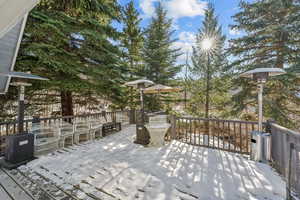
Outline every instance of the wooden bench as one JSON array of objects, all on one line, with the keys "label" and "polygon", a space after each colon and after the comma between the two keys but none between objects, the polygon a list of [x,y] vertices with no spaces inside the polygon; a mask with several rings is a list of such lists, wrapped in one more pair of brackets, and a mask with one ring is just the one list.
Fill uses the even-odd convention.
[{"label": "wooden bench", "polygon": [[102,126],[102,133],[103,137],[107,135],[108,135],[114,131],[120,131],[121,129],[121,122],[117,122],[112,119],[111,115],[107,115],[105,119],[106,119],[106,124],[105,122]]},{"label": "wooden bench", "polygon": [[113,131],[120,131],[121,129],[121,122],[108,122],[104,124],[103,123],[102,130],[102,135],[105,136],[112,132]]}]

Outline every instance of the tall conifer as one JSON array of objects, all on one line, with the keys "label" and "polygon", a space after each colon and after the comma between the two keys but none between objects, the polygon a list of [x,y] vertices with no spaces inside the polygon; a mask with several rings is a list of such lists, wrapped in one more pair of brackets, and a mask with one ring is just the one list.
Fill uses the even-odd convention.
[{"label": "tall conifer", "polygon": [[122,71],[120,63],[120,52],[117,46],[113,45],[112,40],[117,40],[119,35],[116,31],[110,24],[113,19],[118,20],[118,7],[116,1],[112,0],[79,0],[73,1],[61,0],[42,0],[36,8],[30,14],[21,46],[17,64],[16,67],[23,71],[29,71],[49,78],[50,80],[41,84],[34,85],[33,89],[45,89],[60,92],[62,115],[73,115],[73,94],[88,95],[102,95],[111,98],[119,98],[113,95],[117,94],[119,81]]},{"label": "tall conifer", "polygon": [[155,16],[151,20],[150,24],[146,29],[144,47],[143,55],[144,55],[145,66],[144,71],[144,75],[151,80],[158,84],[167,84],[170,79],[174,78],[177,73],[181,70],[181,65],[176,64],[177,58],[181,55],[180,50],[175,48],[172,46],[176,40],[173,37],[174,30],[172,30],[172,20],[167,18],[167,13],[159,2],[155,10]]},{"label": "tall conifer", "polygon": [[143,37],[143,32],[140,26],[141,20],[141,19],[138,12],[134,6],[134,4],[133,0],[131,0],[125,7],[122,11],[122,18],[124,26],[123,27],[123,32],[122,30],[123,35],[121,40],[122,46],[123,47],[125,52],[124,57],[125,61],[129,64],[129,74],[130,78],[133,78],[137,76],[141,70],[142,64],[142,59]]},{"label": "tall conifer", "polygon": [[[286,125],[292,125],[293,120],[292,115],[300,115],[300,100],[297,95],[300,89],[299,79],[293,69],[300,68],[299,58],[300,56],[300,36],[299,32],[300,28],[299,20],[300,16],[300,2],[296,0],[261,0],[249,3],[242,1],[240,4],[241,11],[234,16],[235,24],[231,27],[244,33],[241,37],[231,40],[230,52],[235,57],[230,69],[234,73],[240,73],[252,69],[260,67],[271,67],[284,68],[289,74],[273,78],[267,82],[264,97],[264,113],[265,117],[274,119],[279,123]],[[241,86],[242,90],[235,95],[233,99],[235,104],[234,109],[236,114],[250,107],[257,107],[256,94],[256,84],[248,80],[236,79],[235,86]]]},{"label": "tall conifer", "polygon": [[[153,16],[149,25],[145,31],[145,38],[143,52],[144,64],[145,62],[144,68],[141,75],[151,80],[157,84],[166,84],[170,83],[170,80],[174,79],[177,73],[180,72],[182,65],[177,65],[177,59],[181,54],[179,49],[173,46],[176,39],[173,39],[172,20],[167,18],[167,13],[162,6],[159,2],[155,10],[155,16]],[[161,108],[161,105],[159,99],[159,95],[154,95],[156,96],[148,97],[148,109],[157,110]]]},{"label": "tall conifer", "polygon": [[[198,82],[192,86],[193,93],[192,98],[192,102],[194,101],[205,105],[205,116],[206,118],[210,117],[209,112],[211,108],[211,103],[220,103],[218,100],[221,92],[217,92],[225,85],[220,84],[220,79],[224,65],[226,62],[224,48],[225,37],[222,32],[222,29],[215,14],[213,5],[210,3],[205,13],[205,17],[202,26],[199,30],[196,37],[196,43],[193,48],[192,61],[192,71],[196,79],[193,83]],[[199,114],[198,109],[192,108],[193,112]],[[216,104],[213,106],[217,106]]]},{"label": "tall conifer", "polygon": [[[144,34],[141,27],[140,28],[141,19],[137,10],[134,5],[133,0],[131,0],[122,10],[123,31],[122,32],[121,44],[123,51],[123,59],[128,71],[126,74],[126,79],[132,81],[130,80],[138,79],[140,75],[143,65],[142,51],[143,45],[143,36]],[[135,107],[137,102],[133,101],[137,97],[135,92],[134,92],[133,88],[130,88],[129,99],[128,103],[131,108]]]}]

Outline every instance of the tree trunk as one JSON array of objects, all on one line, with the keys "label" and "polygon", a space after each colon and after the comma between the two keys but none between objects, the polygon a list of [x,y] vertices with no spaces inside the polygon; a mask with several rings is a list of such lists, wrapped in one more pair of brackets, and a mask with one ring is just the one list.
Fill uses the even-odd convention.
[{"label": "tree trunk", "polygon": [[207,120],[205,124],[206,128],[206,132],[209,136],[209,120],[208,122],[209,114],[209,109],[210,97],[209,99],[210,93],[210,62],[209,55],[207,55],[207,69],[206,90],[206,94],[205,111],[205,117]]},{"label": "tree trunk", "polygon": [[[134,106],[134,100],[133,93],[133,89],[134,88],[130,87],[130,110],[133,110]],[[134,59],[130,58],[130,81],[132,81],[133,77],[133,73],[134,69],[133,69],[134,67],[133,60]]]},{"label": "tree trunk", "polygon": [[285,57],[284,52],[284,47],[285,43],[283,39],[285,38],[284,33],[281,33],[280,36],[281,39],[280,40],[278,43],[276,55],[276,64],[275,64],[277,68],[283,68],[284,66],[284,61]]},{"label": "tree trunk", "polygon": [[70,91],[61,91],[61,106],[62,116],[70,116],[74,115],[73,109],[73,105],[72,92]]},{"label": "tree trunk", "polygon": [[206,95],[205,110],[205,118],[209,118],[209,87],[210,81],[209,83],[209,79],[207,76],[206,89]]},{"label": "tree trunk", "polygon": [[205,118],[209,118],[209,105],[210,101],[209,103],[210,99],[209,100],[210,92],[210,64],[209,55],[207,58],[207,70],[206,85],[206,95],[205,110]]}]

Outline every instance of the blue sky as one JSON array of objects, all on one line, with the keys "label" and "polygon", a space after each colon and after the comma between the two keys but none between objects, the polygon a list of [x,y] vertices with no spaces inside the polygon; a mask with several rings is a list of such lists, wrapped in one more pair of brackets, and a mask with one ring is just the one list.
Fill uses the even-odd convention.
[{"label": "blue sky", "polygon": [[[169,17],[173,18],[173,27],[176,31],[174,35],[178,40],[173,46],[181,48],[183,53],[190,51],[193,44],[195,40],[195,35],[197,31],[201,26],[205,9],[208,2],[210,2],[214,4],[217,16],[218,16],[219,22],[222,26],[223,32],[227,37],[227,39],[238,37],[241,33],[237,30],[231,30],[229,26],[231,24],[233,24],[232,16],[239,11],[238,5],[241,0],[174,0],[134,0],[135,5],[141,15],[142,21],[141,26],[143,27],[147,26],[150,20],[154,13],[154,7],[156,2],[161,1],[163,6],[167,10]],[[120,5],[125,5],[131,0],[119,0]],[[179,60],[179,62],[184,62],[184,55]],[[247,0],[250,1],[255,1],[253,0]]]}]

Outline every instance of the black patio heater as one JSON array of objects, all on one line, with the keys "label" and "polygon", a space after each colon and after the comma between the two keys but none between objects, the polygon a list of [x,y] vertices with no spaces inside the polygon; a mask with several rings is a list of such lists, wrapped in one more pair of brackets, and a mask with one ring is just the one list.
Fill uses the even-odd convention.
[{"label": "black patio heater", "polygon": [[139,79],[141,80],[130,81],[132,82],[128,82],[124,85],[137,88],[140,92],[140,95],[141,109],[139,113],[139,116],[136,117],[136,139],[135,143],[145,145],[149,144],[150,140],[150,136],[145,126],[144,127],[145,121],[144,103],[143,94],[143,90],[146,87],[151,85],[154,84],[152,81],[144,79]]},{"label": "black patio heater", "polygon": [[5,167],[10,168],[14,168],[34,158],[34,134],[24,131],[24,117],[25,103],[24,105],[25,87],[27,86],[31,86],[31,84],[25,81],[29,79],[34,80],[48,80],[48,79],[38,76],[27,73],[17,72],[10,72],[8,73],[0,73],[0,76],[5,76],[9,79],[13,78],[16,80],[9,85],[18,87],[18,121],[17,130],[18,130],[17,134],[7,136],[5,140],[6,141],[5,162]]}]

